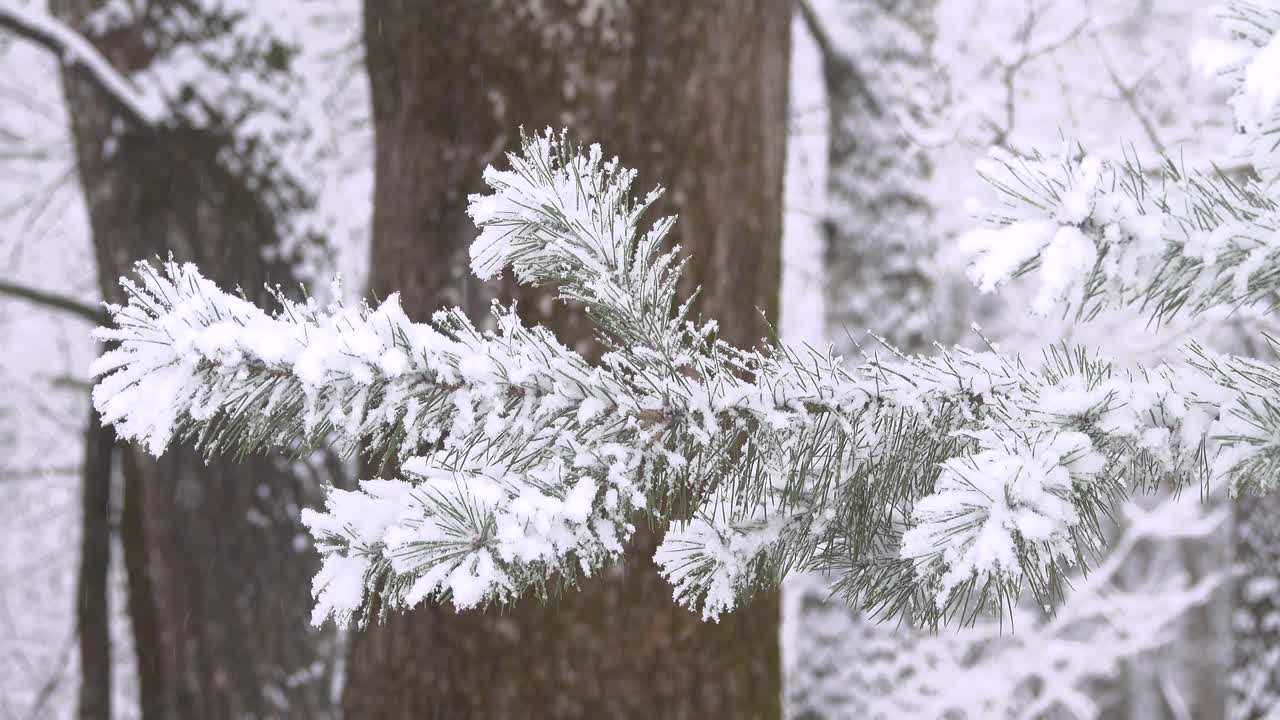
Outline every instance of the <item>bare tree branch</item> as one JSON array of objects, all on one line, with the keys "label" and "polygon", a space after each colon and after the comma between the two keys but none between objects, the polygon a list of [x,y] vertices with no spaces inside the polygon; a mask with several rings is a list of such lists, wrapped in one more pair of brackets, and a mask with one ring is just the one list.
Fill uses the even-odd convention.
[{"label": "bare tree branch", "polygon": [[[1137,119],[1153,146],[1160,155],[1167,155],[1167,149],[1161,138],[1158,130],[1146,111],[1142,108],[1137,95],[1137,89],[1138,81],[1125,82],[1118,71],[1100,34],[1096,30],[1091,33],[1092,39],[1098,50],[1099,56],[1116,90]],[[1142,73],[1136,77],[1141,78]]]},{"label": "bare tree branch", "polygon": [[48,308],[66,312],[96,324],[105,324],[109,321],[104,310],[78,300],[54,293],[50,293],[16,283],[0,280],[0,296],[6,296],[15,297]]},{"label": "bare tree branch", "polygon": [[47,49],[67,66],[78,65],[86,69],[99,87],[105,92],[135,121],[144,126],[150,127],[160,124],[168,115],[166,104],[159,95],[139,89],[113,66],[87,39],[63,22],[45,13],[8,1],[0,3],[0,26]]}]

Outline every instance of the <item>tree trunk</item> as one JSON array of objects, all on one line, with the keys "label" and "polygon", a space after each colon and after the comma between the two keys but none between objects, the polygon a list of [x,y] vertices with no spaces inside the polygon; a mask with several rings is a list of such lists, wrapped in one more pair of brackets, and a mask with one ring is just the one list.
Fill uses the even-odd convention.
[{"label": "tree trunk", "polygon": [[111,717],[111,667],[107,584],[111,543],[110,506],[114,433],[100,422],[96,411],[91,406],[85,436],[84,464],[82,470],[82,531],[76,605],[77,634],[79,642],[81,679],[78,704],[78,717],[88,720]]},{"label": "tree trunk", "polygon": [[[921,104],[937,97],[937,72],[933,63],[936,0],[845,0],[830,6],[830,16],[817,14],[814,3],[802,4],[803,18],[822,55],[829,116],[827,147],[827,212],[823,225],[828,327],[833,341],[847,356],[856,355],[855,341],[873,352],[877,341],[863,335],[869,330],[907,353],[927,352],[933,340],[950,341],[941,331],[955,320],[939,323],[933,315],[939,310],[927,268],[932,254],[934,208],[924,192],[932,173],[932,161],[906,129],[904,116],[918,121],[934,109]],[[890,717],[907,712],[894,698],[894,690],[927,668],[918,666],[917,630],[905,624],[880,623],[850,609],[842,599],[831,599],[828,578],[802,575],[789,582],[788,592],[795,592],[794,658],[787,667],[787,714],[800,720],[833,717]]]},{"label": "tree trunk", "polygon": [[[692,256],[688,279],[704,286],[697,311],[718,318],[723,338],[749,345],[768,332],[758,310],[777,316],[791,4],[773,0],[709,0],[697,3],[638,0],[580,8],[576,2],[366,1],[366,45],[376,132],[376,180],[371,279],[373,293],[401,292],[406,309],[424,318],[443,304],[461,304],[476,315],[496,289],[466,278],[466,249],[476,233],[464,213],[467,193],[479,191],[482,168],[517,146],[517,128],[569,127],[578,142],[596,141],[640,172],[639,188],[661,182],[669,190],[656,213],[679,212],[678,241]],[[657,575],[651,560],[656,534],[643,531],[624,563],[545,607],[528,601],[504,612],[465,612],[429,605],[354,634],[344,704],[348,718],[546,717],[779,717],[778,597],[772,593],[711,625],[673,604],[670,587]],[[509,283],[503,292],[517,295],[527,320],[552,324],[565,342],[590,352],[590,325],[581,313]]]},{"label": "tree trunk", "polygon": [[1247,496],[1239,499],[1233,526],[1233,565],[1240,572],[1236,584],[1232,624],[1233,654],[1227,717],[1237,720],[1275,717],[1280,710],[1280,659],[1277,655],[1280,644],[1280,522],[1280,495],[1272,493],[1264,496]]},{"label": "tree trunk", "polygon": [[[956,339],[940,337],[957,319],[933,317],[941,308],[935,306],[929,267],[936,239],[933,204],[925,192],[933,172],[932,159],[909,132],[905,118],[926,126],[940,91],[939,72],[933,62],[937,0],[846,0],[835,6],[837,17],[811,19],[826,25],[826,38],[820,38],[829,103],[828,168],[828,211],[824,223],[828,285],[828,320],[836,340],[859,339],[868,329],[908,352],[926,352],[933,342]],[[839,28],[857,28],[857,33],[841,33]]]},{"label": "tree trunk", "polygon": [[135,650],[138,678],[140,714],[144,720],[167,717],[173,714],[168,705],[164,671],[166,656],[162,654],[155,593],[151,576],[147,532],[143,520],[143,484],[146,480],[139,465],[138,454],[122,446],[120,452],[123,486],[123,505],[121,515],[121,543],[127,581],[127,607]]},{"label": "tree trunk", "polygon": [[[157,460],[133,446],[122,448],[127,485],[123,535],[145,718],[323,717],[329,714],[322,634],[310,628],[309,580],[319,561],[298,519],[301,505],[317,502],[318,485],[299,472],[302,465],[280,457],[206,461],[190,448],[174,447]],[[198,128],[177,117],[160,128],[141,128],[129,122],[80,68],[64,72],[64,87],[104,298],[116,303],[124,300],[118,282],[135,260],[172,254],[179,261],[194,261],[215,282],[244,288],[252,299],[265,300],[264,282],[294,286],[290,265],[278,259],[277,206],[268,204],[258,178],[245,178],[243,169],[227,167],[232,127],[217,127],[217,116]],[[154,61],[156,49],[189,42],[190,27],[162,21],[178,4],[148,4],[142,17],[94,36],[84,20],[99,3],[88,0],[52,0],[53,11],[87,36],[122,72],[136,71]],[[214,22],[198,28],[204,41],[228,30]]]}]

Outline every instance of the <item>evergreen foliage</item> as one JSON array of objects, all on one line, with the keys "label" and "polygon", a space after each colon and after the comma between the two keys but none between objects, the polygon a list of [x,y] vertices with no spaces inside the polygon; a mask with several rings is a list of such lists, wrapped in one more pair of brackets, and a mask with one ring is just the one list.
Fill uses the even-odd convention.
[{"label": "evergreen foliage", "polygon": [[[471,248],[472,270],[483,279],[510,269],[521,283],[558,288],[562,301],[584,305],[596,324],[605,355],[592,365],[543,328],[522,326],[511,307],[495,304],[490,329],[480,328],[456,309],[439,311],[429,324],[410,321],[393,295],[375,307],[291,302],[281,295],[272,314],[216,287],[190,265],[139,263],[126,305],[109,308],[114,324],[97,335],[116,346],[96,366],[95,405],[118,432],[158,453],[174,442],[190,443],[210,454],[334,446],[381,460],[386,477],[363,480],[355,490],[330,489],[325,509],[303,512],[325,561],[315,580],[316,618],[365,621],[433,599],[464,608],[552,595],[617,559],[639,521],[668,526],[655,558],[678,600],[712,619],[794,570],[823,570],[846,601],[875,615],[932,626],[1008,609],[1027,590],[1042,605],[1058,600],[1069,573],[1086,570],[1104,548],[1104,525],[1129,493],[1231,477],[1235,487],[1267,488],[1280,459],[1276,368],[1195,348],[1186,364],[1128,370],[1084,348],[1053,347],[1036,367],[1000,352],[939,348],[931,355],[906,355],[885,344],[852,366],[830,353],[766,340],[752,349],[717,340],[715,320],[690,317],[690,299],[676,297],[682,256],[664,242],[676,219],[643,220],[658,191],[633,198],[633,172],[548,130],[484,176],[490,191],[469,201],[480,234]],[[1069,146],[1060,158],[998,156],[983,172],[1004,197],[988,227],[965,238],[977,253],[973,276],[986,290],[1031,271],[1042,278],[1035,310],[1091,314],[1108,305],[1139,304],[1156,317],[1275,298],[1276,205],[1265,166],[1256,181],[1188,171],[1171,161],[1157,185],[1134,163],[1106,163]],[[1236,79],[1249,149],[1275,120],[1278,93],[1252,82],[1256,63],[1267,63],[1279,12],[1241,1],[1224,13],[1230,23],[1249,23],[1225,72]]]}]

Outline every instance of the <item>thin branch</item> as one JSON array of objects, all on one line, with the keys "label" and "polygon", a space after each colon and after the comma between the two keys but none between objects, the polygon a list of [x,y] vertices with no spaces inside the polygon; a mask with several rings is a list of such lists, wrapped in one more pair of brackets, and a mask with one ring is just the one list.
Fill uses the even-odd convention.
[{"label": "thin branch", "polygon": [[47,308],[66,312],[95,324],[106,325],[109,321],[109,317],[103,309],[63,295],[47,292],[4,280],[0,280],[0,296],[6,296],[15,297]]},{"label": "thin branch", "polygon": [[75,629],[65,643],[52,673],[38,691],[27,716],[29,718],[35,718],[42,717],[45,707],[53,696],[64,678],[65,670],[76,635]]},{"label": "thin branch", "polygon": [[1157,152],[1161,155],[1167,155],[1167,148],[1160,137],[1159,132],[1148,115],[1140,105],[1137,95],[1137,82],[1126,83],[1120,75],[1112,60],[1103,40],[1098,33],[1094,31],[1092,38],[1105,68],[1117,91],[1138,120],[1145,133]]},{"label": "thin branch", "polygon": [[90,77],[136,122],[147,127],[159,126],[168,116],[167,104],[157,94],[146,92],[136,86],[117,70],[86,38],[63,22],[47,14],[28,7],[20,7],[12,2],[0,2],[0,26],[47,49],[67,66],[79,65],[86,69]]},{"label": "thin branch", "polygon": [[93,385],[91,381],[68,374],[61,374],[57,375],[40,377],[48,382],[51,388],[81,392],[91,392]]}]

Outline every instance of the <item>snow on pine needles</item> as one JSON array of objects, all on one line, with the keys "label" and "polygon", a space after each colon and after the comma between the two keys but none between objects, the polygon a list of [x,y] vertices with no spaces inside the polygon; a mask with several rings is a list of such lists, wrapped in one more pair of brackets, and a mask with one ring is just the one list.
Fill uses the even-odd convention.
[{"label": "snow on pine needles", "polygon": [[1165,367],[1130,373],[1079,349],[1052,348],[1040,370],[995,351],[941,350],[930,356],[904,356],[886,347],[853,366],[828,353],[776,345],[737,349],[717,339],[714,321],[693,321],[675,293],[683,264],[666,239],[675,219],[641,222],[658,191],[633,200],[633,172],[548,132],[525,140],[507,169],[486,171],[490,193],[471,197],[470,213],[481,231],[471,250],[474,272],[490,278],[509,266],[521,282],[558,287],[562,300],[584,304],[599,330],[603,359],[592,365],[543,328],[521,325],[513,309],[494,303],[494,330],[481,330],[456,309],[440,311],[429,324],[409,320],[394,294],[376,307],[288,301],[270,314],[212,285],[192,265],[139,263],[126,305],[110,307],[114,325],[97,333],[115,347],[96,364],[95,405],[120,434],[160,453],[173,442],[190,442],[206,452],[301,451],[324,443],[367,455],[388,477],[363,480],[355,490],[330,489],[325,507],[303,514],[325,561],[314,582],[316,620],[364,621],[432,599],[467,608],[549,595],[618,559],[638,522],[650,520],[670,525],[655,558],[676,599],[712,620],[795,569],[826,571],[846,600],[873,613],[931,624],[1007,608],[1027,588],[1041,604],[1056,599],[1068,568],[1089,562],[1104,543],[1100,524],[1129,490],[1205,478],[1210,453],[1205,436],[1226,396],[1202,372]]},{"label": "snow on pine needles", "polygon": [[[1262,305],[1273,311],[1280,286],[1280,197],[1276,191],[1277,152],[1273,137],[1280,124],[1280,93],[1274,80],[1280,72],[1280,53],[1275,35],[1280,28],[1280,4],[1236,0],[1214,10],[1231,39],[1212,48],[1210,62],[1234,92],[1232,102],[1239,134],[1234,148],[1243,168],[1192,171],[1168,157],[1155,176],[1128,157],[1122,163],[1102,160],[1067,142],[1057,157],[995,152],[979,171],[998,193],[999,202],[984,212],[987,225],[961,239],[974,256],[971,278],[987,292],[1021,275],[1037,274],[1039,290],[1032,309],[1043,316],[1057,311],[1087,317],[1107,308],[1135,306],[1159,323],[1181,313],[1198,314],[1214,308]],[[1272,490],[1280,463],[1280,412],[1273,401],[1280,392],[1280,369],[1266,361],[1217,355],[1195,344],[1185,350],[1186,365],[1194,369],[1178,378],[1180,388],[1211,398],[1216,411],[1207,433],[1223,451],[1213,454],[1209,477],[1230,477],[1232,490]]]}]

